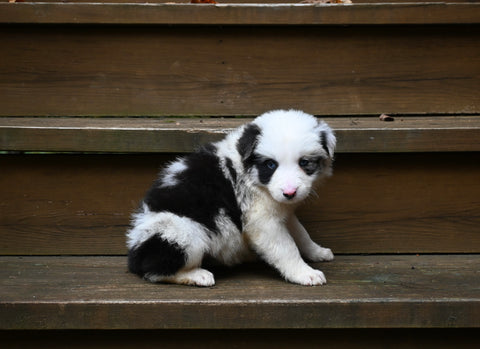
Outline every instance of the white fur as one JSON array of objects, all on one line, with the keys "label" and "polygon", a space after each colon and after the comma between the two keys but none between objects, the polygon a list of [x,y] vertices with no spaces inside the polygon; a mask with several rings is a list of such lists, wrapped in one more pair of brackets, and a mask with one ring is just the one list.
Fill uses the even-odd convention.
[{"label": "white fur", "polygon": [[[326,283],[326,278],[322,272],[311,267],[302,259],[302,255],[310,261],[328,261],[334,258],[330,249],[321,247],[312,240],[293,212],[298,204],[312,193],[314,185],[318,180],[331,174],[331,166],[336,141],[332,130],[324,123],[312,116],[299,111],[279,111],[267,112],[252,122],[261,129],[261,134],[256,145],[255,152],[263,157],[275,160],[279,165],[267,185],[260,184],[257,171],[254,167],[248,172],[244,167],[241,156],[237,150],[238,141],[245,130],[245,126],[240,127],[215,144],[224,175],[233,183],[233,179],[225,164],[227,157],[231,160],[237,175],[234,191],[242,213],[243,232],[239,232],[237,227],[222,210],[216,213],[215,223],[222,233],[216,234],[210,232],[202,225],[190,219],[166,212],[153,213],[145,205],[142,212],[134,216],[133,227],[128,234],[128,247],[133,248],[145,241],[154,234],[158,234],[167,241],[178,244],[188,255],[187,265],[175,275],[169,277],[148,274],[144,277],[154,282],[160,281],[202,286],[210,286],[215,283],[213,275],[209,271],[199,268],[204,255],[210,255],[227,265],[239,263],[249,258],[252,250],[277,269],[286,280],[303,285],[321,285]],[[186,169],[186,165],[181,159],[167,166],[163,173],[162,186],[182,185],[178,182],[177,175]],[[307,175],[299,165],[299,159],[304,157],[322,157],[324,167],[317,175]],[[319,140],[319,135],[323,131],[325,136],[326,151]],[[284,193],[296,193],[291,200],[285,197]]]},{"label": "white fur", "polygon": [[188,168],[185,164],[183,159],[178,159],[177,161],[173,162],[167,167],[165,169],[163,172],[161,187],[168,187],[177,185],[179,181],[178,180],[177,175],[186,170]]},{"label": "white fur", "polygon": [[151,212],[144,204],[142,212],[134,216],[133,228],[129,231],[127,242],[127,246],[131,248],[135,247],[147,240],[153,235],[158,234],[167,241],[177,244],[184,249],[189,257],[188,265],[193,264],[195,265],[200,264],[204,254],[209,248],[209,238],[205,227],[198,223],[187,217],[181,217],[169,212]]},{"label": "white fur", "polygon": [[215,282],[213,274],[207,270],[197,267],[199,268],[188,269],[182,270],[173,276],[164,276],[153,274],[146,274],[145,277],[148,280],[155,283],[158,282],[162,282],[182,284],[194,286],[206,286],[204,287],[213,286]]},{"label": "white fur", "polygon": [[252,258],[251,252],[244,240],[244,236],[239,232],[237,228],[228,216],[226,216],[224,212],[220,212],[217,216],[215,220],[222,233],[218,238],[213,239],[207,254],[215,257],[219,261],[226,265],[235,265]]}]

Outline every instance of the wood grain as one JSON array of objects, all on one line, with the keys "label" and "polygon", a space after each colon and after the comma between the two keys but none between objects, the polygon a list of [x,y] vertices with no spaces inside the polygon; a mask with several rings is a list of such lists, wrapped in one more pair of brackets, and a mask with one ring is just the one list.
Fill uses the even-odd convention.
[{"label": "wood grain", "polygon": [[[441,0],[389,0],[387,4],[385,0],[355,0],[352,5],[359,4],[372,4],[381,3],[385,5],[391,4],[412,3],[473,3],[477,0],[447,0],[449,1]],[[296,0],[228,0],[217,3],[228,4],[280,4],[298,4],[302,2]],[[120,4],[127,3],[145,3],[145,0],[104,0],[100,1],[90,0],[62,0],[61,3],[101,3],[99,4],[108,3]],[[158,0],[151,0],[147,3],[158,4],[166,4],[170,5],[177,4],[191,4],[190,0],[178,0],[174,1]],[[42,3],[60,3],[60,0],[43,0]],[[27,2],[36,2],[34,1],[24,1]],[[343,6],[340,3],[339,6]]]},{"label": "wood grain", "polygon": [[406,114],[480,113],[480,63],[480,26],[397,26],[391,25],[380,28],[373,26],[199,26],[194,29],[188,26],[87,26],[15,25],[14,34],[9,30],[0,31],[0,40],[4,49],[0,51],[0,116],[183,116],[187,115],[220,116],[253,116],[274,108],[298,108],[317,115],[379,115],[383,113]]},{"label": "wood grain", "polygon": [[480,327],[480,301],[479,280],[480,257],[476,255],[436,256],[414,256],[343,256],[333,262],[315,265],[327,273],[328,285],[320,287],[304,287],[286,283],[273,271],[267,268],[240,268],[216,272],[217,284],[211,288],[196,288],[183,286],[150,284],[126,272],[126,257],[0,257],[0,329],[184,329],[299,328],[391,328]]},{"label": "wood grain", "polygon": [[[338,253],[453,253],[480,253],[480,181],[480,168],[479,153],[440,153],[436,154],[388,154],[384,155],[350,154],[338,154],[335,164],[334,176],[317,190],[318,198],[312,197],[308,203],[300,208],[299,215],[314,239]],[[131,214],[154,179],[160,166],[171,157],[153,155],[45,155],[1,156],[0,195],[0,254],[16,255],[69,254],[126,254],[125,235]]]},{"label": "wood grain", "polygon": [[[244,123],[252,120],[248,118],[101,118],[5,118],[0,118],[0,150],[15,151],[100,152],[131,153],[167,152],[179,153],[192,151],[202,144],[223,138],[225,134]],[[480,151],[480,115],[466,117],[406,117],[398,116],[394,122],[380,122],[378,117],[335,117],[323,118],[335,131],[338,139],[336,153],[379,152],[417,152]]]},{"label": "wood grain", "polygon": [[388,3],[370,3],[330,6],[294,3],[268,4],[241,4],[223,3],[207,6],[201,6],[182,3],[173,4],[157,3],[75,3],[33,3],[28,2],[15,6],[0,2],[0,22],[9,23],[62,24],[68,23],[81,24],[144,24],[217,25],[348,25],[445,24],[478,24],[480,19],[478,15],[479,4],[469,2],[457,3],[428,2]]}]

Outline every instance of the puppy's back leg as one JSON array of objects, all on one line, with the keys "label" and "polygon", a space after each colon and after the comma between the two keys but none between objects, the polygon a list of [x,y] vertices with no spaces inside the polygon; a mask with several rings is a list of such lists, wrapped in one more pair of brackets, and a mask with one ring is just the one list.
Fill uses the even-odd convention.
[{"label": "puppy's back leg", "polygon": [[194,286],[202,286],[206,287],[215,285],[215,280],[213,274],[207,270],[202,268],[195,268],[188,270],[180,270],[175,274],[171,276],[167,276],[159,275],[151,273],[145,275],[146,279],[152,282],[161,282],[179,284],[189,285]]},{"label": "puppy's back leg", "polygon": [[149,219],[144,219],[129,232],[131,245],[128,258],[129,270],[152,282],[161,282],[202,286],[211,286],[215,283],[213,274],[206,270],[200,268],[207,246],[206,233],[201,225],[187,218],[174,215],[170,213],[163,213],[159,214],[151,214]]},{"label": "puppy's back leg", "polygon": [[185,250],[174,244],[169,243],[156,236],[143,244],[137,249],[131,251],[129,257],[129,266],[131,271],[135,272],[149,281],[155,283],[161,282],[199,286],[213,286],[215,282],[213,274],[207,270],[200,268],[203,256],[203,251],[193,251],[192,247]]},{"label": "puppy's back leg", "polygon": [[187,258],[187,255],[184,249],[177,244],[169,242],[158,234],[152,234],[149,238],[133,247],[129,250],[128,259],[128,266],[130,271],[148,279],[145,275],[173,275],[185,266]]},{"label": "puppy's back leg", "polygon": [[203,248],[198,244],[194,243],[185,247],[184,252],[185,257],[183,266],[174,273],[165,275],[160,274],[153,272],[144,274],[144,278],[152,282],[158,282],[198,286],[204,286],[206,287],[215,285],[215,280],[213,274],[207,270],[200,267],[201,266],[204,254]]}]

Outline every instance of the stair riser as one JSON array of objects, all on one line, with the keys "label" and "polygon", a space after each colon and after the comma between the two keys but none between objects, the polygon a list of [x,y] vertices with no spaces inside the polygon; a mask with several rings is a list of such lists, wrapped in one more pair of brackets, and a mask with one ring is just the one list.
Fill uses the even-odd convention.
[{"label": "stair riser", "polygon": [[[480,252],[480,241],[478,237],[480,196],[480,153],[450,153],[418,154],[338,154],[334,167],[334,175],[317,190],[318,198],[314,196],[307,204],[299,209],[299,215],[313,238],[338,253],[373,253]],[[2,234],[1,254],[126,254],[125,235],[131,214],[154,179],[160,166],[173,157],[165,155],[10,155],[0,157],[2,172],[0,183],[2,188],[0,226]]]}]

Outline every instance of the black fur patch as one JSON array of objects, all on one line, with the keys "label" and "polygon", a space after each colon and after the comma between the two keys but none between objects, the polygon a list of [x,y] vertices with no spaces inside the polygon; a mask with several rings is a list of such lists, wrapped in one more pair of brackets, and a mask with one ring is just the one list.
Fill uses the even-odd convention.
[{"label": "black fur patch", "polygon": [[255,153],[255,149],[261,134],[260,128],[254,124],[248,124],[245,129],[237,144],[237,149],[242,156],[244,168],[247,171],[253,167],[257,168],[260,183],[265,185],[268,184],[276,169],[268,166],[268,163],[273,161],[277,165],[278,165],[274,160],[265,158]]},{"label": "black fur patch", "polygon": [[299,160],[299,165],[303,170],[306,174],[310,176],[314,174],[322,168],[322,158],[318,157],[319,158],[303,158]]},{"label": "black fur patch", "polygon": [[331,156],[331,155],[328,148],[327,141],[327,132],[323,131],[320,134],[320,141],[322,146],[328,155],[330,158]]},{"label": "black fur patch", "polygon": [[239,139],[237,145],[237,149],[243,160],[245,161],[252,155],[254,151],[259,137],[261,133],[260,128],[254,124],[250,124],[246,126],[242,135]]},{"label": "black fur patch", "polygon": [[[271,178],[278,167],[278,163],[274,160],[270,159],[266,159],[255,154],[251,158],[252,164],[257,168],[259,181],[265,185],[269,183]],[[274,167],[271,165],[274,164]]]},{"label": "black fur patch", "polygon": [[176,175],[177,185],[165,187],[161,187],[161,178],[157,180],[147,194],[144,200],[151,211],[158,212],[167,211],[181,216],[188,217],[206,227],[211,231],[219,233],[215,223],[215,218],[222,208],[241,232],[242,230],[241,211],[238,205],[232,184],[225,176],[221,169],[219,159],[215,154],[216,148],[211,144],[184,158],[186,169]]},{"label": "black fur patch", "polygon": [[143,243],[137,248],[130,250],[128,256],[128,264],[129,270],[133,273],[143,276],[147,273],[155,273],[153,274],[168,276],[173,275],[185,265],[186,261],[186,256],[184,251],[177,245],[168,242],[157,235],[154,235]]},{"label": "black fur patch", "polygon": [[200,148],[198,152],[202,152],[215,154],[217,150],[215,145],[211,143],[206,143],[208,144],[205,144]]}]

